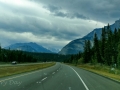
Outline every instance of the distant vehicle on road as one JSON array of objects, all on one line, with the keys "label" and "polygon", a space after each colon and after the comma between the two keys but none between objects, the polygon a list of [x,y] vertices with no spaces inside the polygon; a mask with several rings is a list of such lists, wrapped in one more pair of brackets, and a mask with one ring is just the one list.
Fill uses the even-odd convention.
[{"label": "distant vehicle on road", "polygon": [[14,65],[17,64],[17,61],[12,61],[13,66]]}]

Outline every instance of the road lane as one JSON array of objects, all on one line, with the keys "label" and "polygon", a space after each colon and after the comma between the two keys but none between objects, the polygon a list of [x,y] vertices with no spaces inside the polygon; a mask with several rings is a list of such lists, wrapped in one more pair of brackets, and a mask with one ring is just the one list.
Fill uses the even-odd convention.
[{"label": "road lane", "polygon": [[83,84],[80,80],[75,72],[69,67],[65,65],[62,65],[59,71],[57,72],[56,70],[55,74],[54,74],[47,80],[43,82],[44,90],[77,90],[81,89],[82,90],[86,90]]},{"label": "road lane", "polygon": [[82,69],[71,66],[66,65],[59,63],[57,63],[57,64],[51,67],[45,69],[32,72],[17,75],[1,78],[0,79],[0,90],[119,90],[120,88],[120,84],[117,83],[103,77],[96,74],[92,73],[88,71],[82,70]]},{"label": "road lane", "polygon": [[91,72],[75,67],[71,67],[74,68],[76,71],[81,77],[86,84],[89,89],[90,90],[120,90],[120,83],[118,83],[116,82],[101,76]]},{"label": "road lane", "polygon": [[75,70],[76,69],[74,69],[71,67],[70,67],[77,75],[83,84],[85,86],[86,90],[89,90],[87,86],[81,77]]}]

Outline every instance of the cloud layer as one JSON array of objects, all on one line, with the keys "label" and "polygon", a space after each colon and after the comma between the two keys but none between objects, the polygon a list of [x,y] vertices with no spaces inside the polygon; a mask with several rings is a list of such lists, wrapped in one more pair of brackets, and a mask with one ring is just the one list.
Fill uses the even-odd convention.
[{"label": "cloud layer", "polygon": [[118,0],[111,1],[109,0],[58,0],[0,0],[0,42],[2,46],[3,47],[18,42],[35,42],[46,47],[52,47],[60,49],[65,45],[72,40],[83,37],[85,35],[91,31],[95,28],[97,28],[102,27],[108,23],[114,23],[115,20],[119,19],[120,11],[119,12],[120,4],[119,6],[120,1]]}]

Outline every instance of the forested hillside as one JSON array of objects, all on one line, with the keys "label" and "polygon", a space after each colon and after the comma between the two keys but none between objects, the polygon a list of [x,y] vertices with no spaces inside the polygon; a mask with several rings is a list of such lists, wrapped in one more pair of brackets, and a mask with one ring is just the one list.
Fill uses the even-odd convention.
[{"label": "forested hillside", "polygon": [[1,46],[0,49],[0,62],[10,62],[14,61],[21,62],[37,62],[37,58],[34,57],[29,55],[28,54],[21,51],[13,50],[11,50],[1,49]]},{"label": "forested hillside", "polygon": [[60,55],[52,53],[40,53],[26,52],[16,50],[12,50],[8,49],[10,50],[2,49],[0,46],[0,62],[5,62],[9,63],[7,62],[17,61],[18,63],[31,62],[46,62],[53,61],[57,61],[61,62],[71,56],[69,55]]},{"label": "forested hillside", "polygon": [[85,41],[84,51],[85,52],[81,53],[75,55],[72,55],[71,58],[64,62],[75,63],[75,64],[86,63],[90,63],[95,65],[96,64],[106,65],[115,67],[120,68],[120,29],[115,29],[114,32],[112,32],[110,27],[108,23],[108,25],[106,29],[105,26],[103,29],[102,27],[102,32],[101,37],[99,40],[96,33],[94,35],[94,41],[93,46],[92,46],[90,41],[88,40]]}]

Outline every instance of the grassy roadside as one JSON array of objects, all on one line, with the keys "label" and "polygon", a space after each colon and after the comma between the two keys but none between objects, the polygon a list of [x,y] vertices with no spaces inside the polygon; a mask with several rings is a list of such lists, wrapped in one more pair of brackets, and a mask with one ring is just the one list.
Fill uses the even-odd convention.
[{"label": "grassy roadside", "polygon": [[[109,78],[120,82],[120,70],[116,69],[113,71],[113,69],[112,71],[110,67],[97,65],[83,64],[79,65],[77,65],[77,67],[90,71],[95,73]],[[69,64],[69,65],[73,65],[74,64]],[[74,66],[75,66],[76,65],[74,65]]]},{"label": "grassy roadside", "polygon": [[26,65],[16,66],[18,65],[12,66],[4,66],[0,67],[0,77],[2,77],[16,74],[27,72],[41,69],[49,67],[55,65],[55,63],[43,63],[45,64],[40,64],[30,65]]}]

